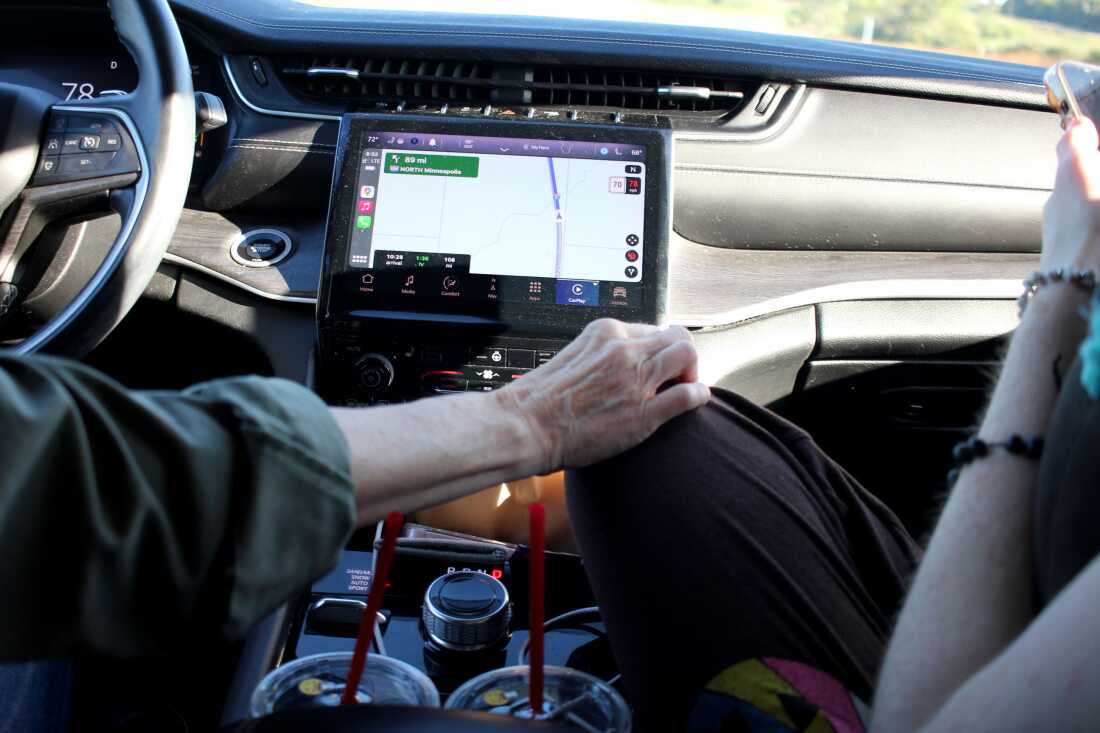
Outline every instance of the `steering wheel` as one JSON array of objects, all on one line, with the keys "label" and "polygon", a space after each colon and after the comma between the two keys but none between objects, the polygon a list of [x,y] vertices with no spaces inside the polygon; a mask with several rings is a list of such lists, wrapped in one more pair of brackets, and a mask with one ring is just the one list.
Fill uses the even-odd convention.
[{"label": "steering wheel", "polygon": [[[39,89],[0,82],[0,330],[8,331],[14,315],[43,312],[33,329],[6,336],[3,344],[19,354],[42,351],[80,357],[102,340],[123,318],[150,282],[166,250],[184,206],[194,150],[195,112],[190,65],[177,25],[166,0],[107,0],[117,32],[137,64],[139,83],[132,93],[64,104]],[[105,203],[116,212],[121,223],[118,235],[97,264],[88,259],[35,257],[35,244],[50,222]]]}]

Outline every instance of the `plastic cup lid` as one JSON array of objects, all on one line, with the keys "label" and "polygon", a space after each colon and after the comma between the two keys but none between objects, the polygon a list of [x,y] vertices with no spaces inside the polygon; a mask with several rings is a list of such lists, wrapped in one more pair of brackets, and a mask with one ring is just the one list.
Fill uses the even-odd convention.
[{"label": "plastic cup lid", "polygon": [[[539,719],[556,721],[590,733],[628,733],[631,729],[631,712],[620,694],[605,681],[583,672],[563,667],[546,666],[544,672],[544,704]],[[525,665],[495,670],[471,679],[452,693],[444,707],[450,709],[472,710],[525,718],[532,717],[529,700],[529,668]]]},{"label": "plastic cup lid", "polygon": [[[303,708],[338,706],[344,689],[352,652],[338,652],[313,655],[295,660],[279,667],[269,673],[256,688],[251,701],[251,714],[254,718],[278,711]],[[357,693],[357,700],[363,704],[405,705],[427,707],[438,707],[440,703],[439,694],[431,680],[422,672],[399,660],[386,656],[370,654]]]}]

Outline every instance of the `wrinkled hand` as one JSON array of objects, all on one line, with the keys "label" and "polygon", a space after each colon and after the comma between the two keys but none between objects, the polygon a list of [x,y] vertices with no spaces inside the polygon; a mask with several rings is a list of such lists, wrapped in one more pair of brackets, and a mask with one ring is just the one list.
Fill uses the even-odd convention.
[{"label": "wrinkled hand", "polygon": [[1044,208],[1043,215],[1041,267],[1043,271],[1059,268],[1076,268],[1100,271],[1100,153],[1096,128],[1089,119],[1071,121],[1057,148],[1058,166],[1054,189]]},{"label": "wrinkled hand", "polygon": [[662,328],[603,319],[589,324],[578,338],[548,363],[496,393],[519,410],[544,450],[543,473],[562,468],[583,467],[618,454],[640,443],[667,421],[708,401],[709,388],[698,381],[697,356],[690,334],[683,327]]}]

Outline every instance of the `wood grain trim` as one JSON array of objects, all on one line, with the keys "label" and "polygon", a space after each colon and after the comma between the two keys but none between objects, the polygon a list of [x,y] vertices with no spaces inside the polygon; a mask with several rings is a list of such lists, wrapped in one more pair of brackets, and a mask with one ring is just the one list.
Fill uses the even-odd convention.
[{"label": "wood grain trim", "polygon": [[[1038,255],[990,253],[796,251],[735,250],[704,246],[674,234],[670,245],[668,321],[689,326],[720,326],[791,308],[825,302],[868,299],[1011,299],[1019,295],[1022,279],[1037,266]],[[323,250],[324,224],[318,217],[273,221],[270,217],[234,215],[185,210],[169,250],[172,262],[233,283],[256,295],[310,305],[315,301]],[[269,268],[247,268],[234,263],[228,255],[228,242],[241,232],[257,228],[275,228],[286,232],[295,243],[295,252],[280,264]]]},{"label": "wood grain trim", "polygon": [[[321,216],[286,217],[275,222],[270,216],[244,215],[229,215],[185,209],[168,251],[174,264],[185,266],[193,265],[196,270],[240,286],[245,290],[258,291],[274,299],[291,298],[304,303],[316,298],[323,251],[324,223]],[[243,232],[261,228],[281,230],[289,236],[295,246],[292,254],[280,263],[266,268],[245,267],[232,260],[229,254],[229,243]]]},{"label": "wood grain trim", "polygon": [[799,306],[846,300],[875,299],[1015,298],[1022,289],[1021,280],[1038,265],[1038,255],[986,253],[795,251],[735,250],[711,247],[692,242],[674,234],[670,245],[668,321],[693,326],[724,325]]}]

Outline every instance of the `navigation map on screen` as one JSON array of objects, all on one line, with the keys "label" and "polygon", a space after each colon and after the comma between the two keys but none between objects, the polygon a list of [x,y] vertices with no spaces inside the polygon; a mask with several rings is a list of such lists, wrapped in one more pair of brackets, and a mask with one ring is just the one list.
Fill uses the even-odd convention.
[{"label": "navigation map on screen", "polygon": [[527,291],[534,293],[535,282],[553,292],[557,281],[577,295],[569,303],[595,306],[602,283],[641,283],[643,276],[646,156],[644,146],[602,143],[386,132],[371,132],[364,140],[349,254],[350,266],[378,270],[435,267],[473,275],[499,276],[515,286],[514,278],[531,278]]}]

